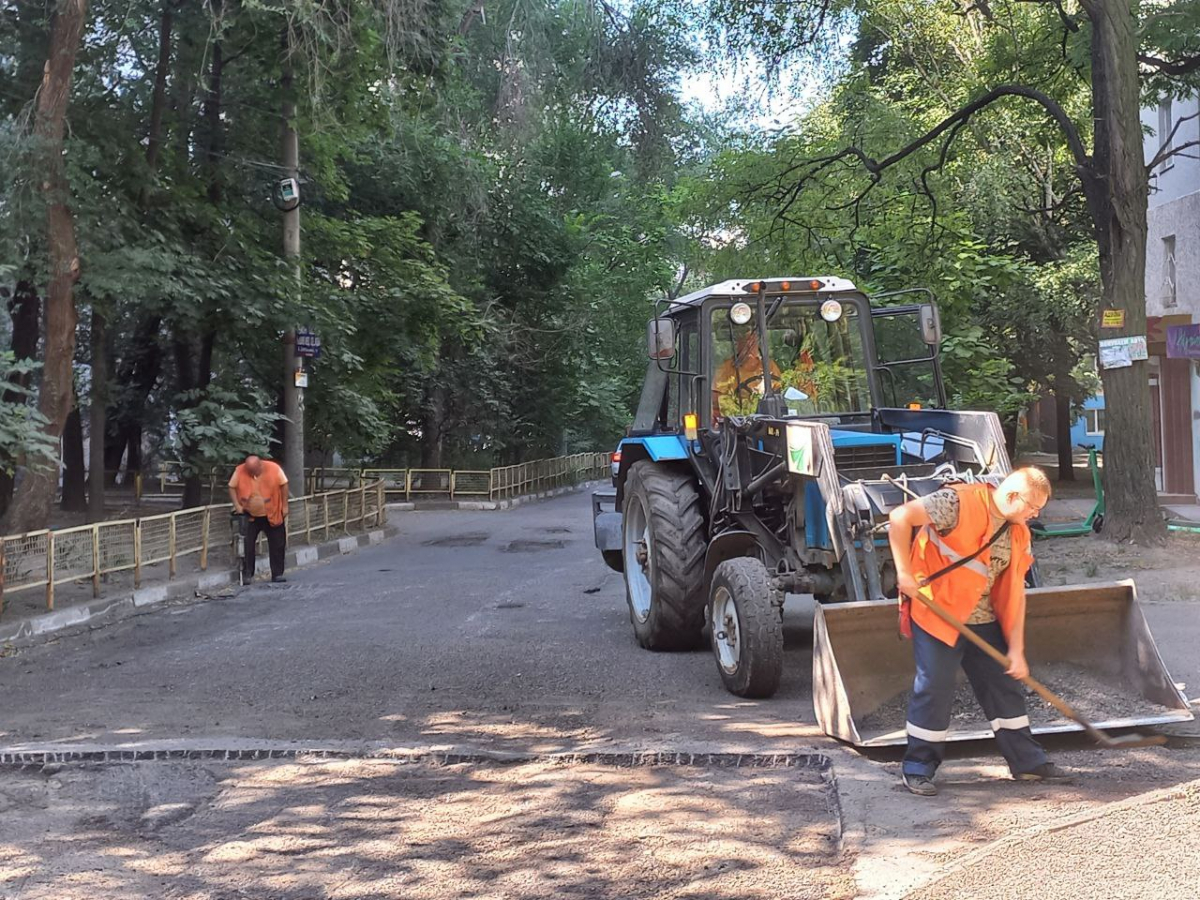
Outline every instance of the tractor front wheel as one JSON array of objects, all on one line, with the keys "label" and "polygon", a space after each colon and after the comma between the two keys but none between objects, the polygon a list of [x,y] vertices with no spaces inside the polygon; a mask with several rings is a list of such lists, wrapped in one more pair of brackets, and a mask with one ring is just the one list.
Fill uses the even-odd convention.
[{"label": "tractor front wheel", "polygon": [[624,558],[623,564],[631,622],[638,642],[645,648],[655,650],[692,649],[700,645],[704,619],[704,560],[707,543],[699,493],[693,478],[644,460],[631,467],[626,482],[623,509]]},{"label": "tractor front wheel", "polygon": [[721,677],[727,689],[736,696],[748,698],[767,698],[775,693],[780,683],[783,666],[783,642],[781,609],[771,588],[766,568],[758,559],[736,558],[721,563],[715,571],[712,581],[709,604],[713,650]]}]

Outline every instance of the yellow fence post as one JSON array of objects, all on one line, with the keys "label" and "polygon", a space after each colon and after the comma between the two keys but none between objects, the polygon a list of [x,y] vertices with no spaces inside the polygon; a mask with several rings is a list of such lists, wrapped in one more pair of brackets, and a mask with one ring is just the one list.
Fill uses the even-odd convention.
[{"label": "yellow fence post", "polygon": [[178,513],[172,513],[169,518],[168,545],[168,576],[169,580],[174,578],[176,574],[177,562],[176,558],[177,544],[177,519]]},{"label": "yellow fence post", "polygon": [[134,473],[135,498],[136,502],[140,503],[143,492],[142,472],[139,470]]},{"label": "yellow fence post", "polygon": [[323,541],[329,541],[329,509],[328,494],[321,495],[323,506],[323,512],[324,530]]},{"label": "yellow fence post", "polygon": [[97,599],[100,595],[100,578],[101,564],[100,541],[100,524],[93,525],[92,535],[93,573],[92,572],[93,592],[93,597]]},{"label": "yellow fence post", "polygon": [[134,523],[134,584],[136,590],[141,587],[141,522],[138,518]]},{"label": "yellow fence post", "polygon": [[211,506],[206,506],[202,514],[201,533],[200,566],[201,571],[206,571],[208,562],[209,540],[209,534],[211,522]]},{"label": "yellow fence post", "polygon": [[47,531],[46,558],[47,580],[46,592],[47,610],[54,610],[54,531]]},{"label": "yellow fence post", "polygon": [[311,514],[311,498],[307,496],[302,499],[305,519],[305,527],[306,543],[311,545],[312,541]]}]

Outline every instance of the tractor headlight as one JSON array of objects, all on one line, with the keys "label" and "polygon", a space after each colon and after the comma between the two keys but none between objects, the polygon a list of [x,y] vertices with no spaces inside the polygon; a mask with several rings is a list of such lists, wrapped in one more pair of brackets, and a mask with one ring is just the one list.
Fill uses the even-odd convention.
[{"label": "tractor headlight", "polygon": [[842,306],[840,302],[833,299],[825,301],[821,306],[820,311],[820,315],[826,322],[833,323],[840,319],[842,315]]},{"label": "tractor headlight", "polygon": [[735,304],[731,307],[729,315],[732,322],[739,326],[747,324],[752,319],[752,309],[748,303],[740,302]]}]

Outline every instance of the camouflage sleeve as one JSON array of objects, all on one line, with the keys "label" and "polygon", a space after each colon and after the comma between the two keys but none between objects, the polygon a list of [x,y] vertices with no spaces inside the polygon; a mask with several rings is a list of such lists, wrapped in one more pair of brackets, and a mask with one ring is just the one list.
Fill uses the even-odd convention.
[{"label": "camouflage sleeve", "polygon": [[946,488],[937,491],[922,498],[921,502],[930,518],[936,530],[943,535],[951,531],[958,523],[960,507],[959,496],[954,490]]}]

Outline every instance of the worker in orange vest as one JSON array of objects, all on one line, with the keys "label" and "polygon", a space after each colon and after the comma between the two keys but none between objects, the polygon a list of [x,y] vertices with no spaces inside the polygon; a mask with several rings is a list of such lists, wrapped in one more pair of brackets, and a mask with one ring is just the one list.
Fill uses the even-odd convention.
[{"label": "worker in orange vest", "polygon": [[[718,368],[713,379],[712,396],[714,421],[726,415],[745,415],[755,411],[759,400],[765,393],[762,358],[760,352],[757,332],[748,331],[737,340],[733,353]],[[780,389],[781,372],[775,361],[771,359],[770,368],[774,389]]]},{"label": "worker in orange vest", "polygon": [[244,539],[243,583],[252,582],[255,572],[255,549],[259,533],[264,531],[267,537],[272,583],[286,582],[284,575],[289,490],[287,477],[280,465],[251,454],[236,468],[229,482],[229,494],[235,513],[249,516]]},{"label": "worker in orange vest", "polygon": [[[1028,521],[1035,518],[1051,497],[1051,485],[1042,470],[1030,466],[1014,471],[995,488],[987,484],[953,484],[891,510],[889,537],[901,597],[903,632],[911,632],[917,673],[907,713],[907,748],[902,765],[902,780],[908,791],[925,797],[938,793],[933,778],[944,756],[944,747],[950,728],[957,670],[962,666],[1013,776],[1017,780],[1059,782],[1071,780],[1071,775],[1050,762],[1032,734],[1020,679],[1030,674],[1025,656],[1025,577],[1033,561]],[[1011,660],[1007,671],[916,598],[920,590]],[[938,573],[965,558],[966,562],[942,575]],[[905,608],[911,608],[911,623],[904,619]]]}]

